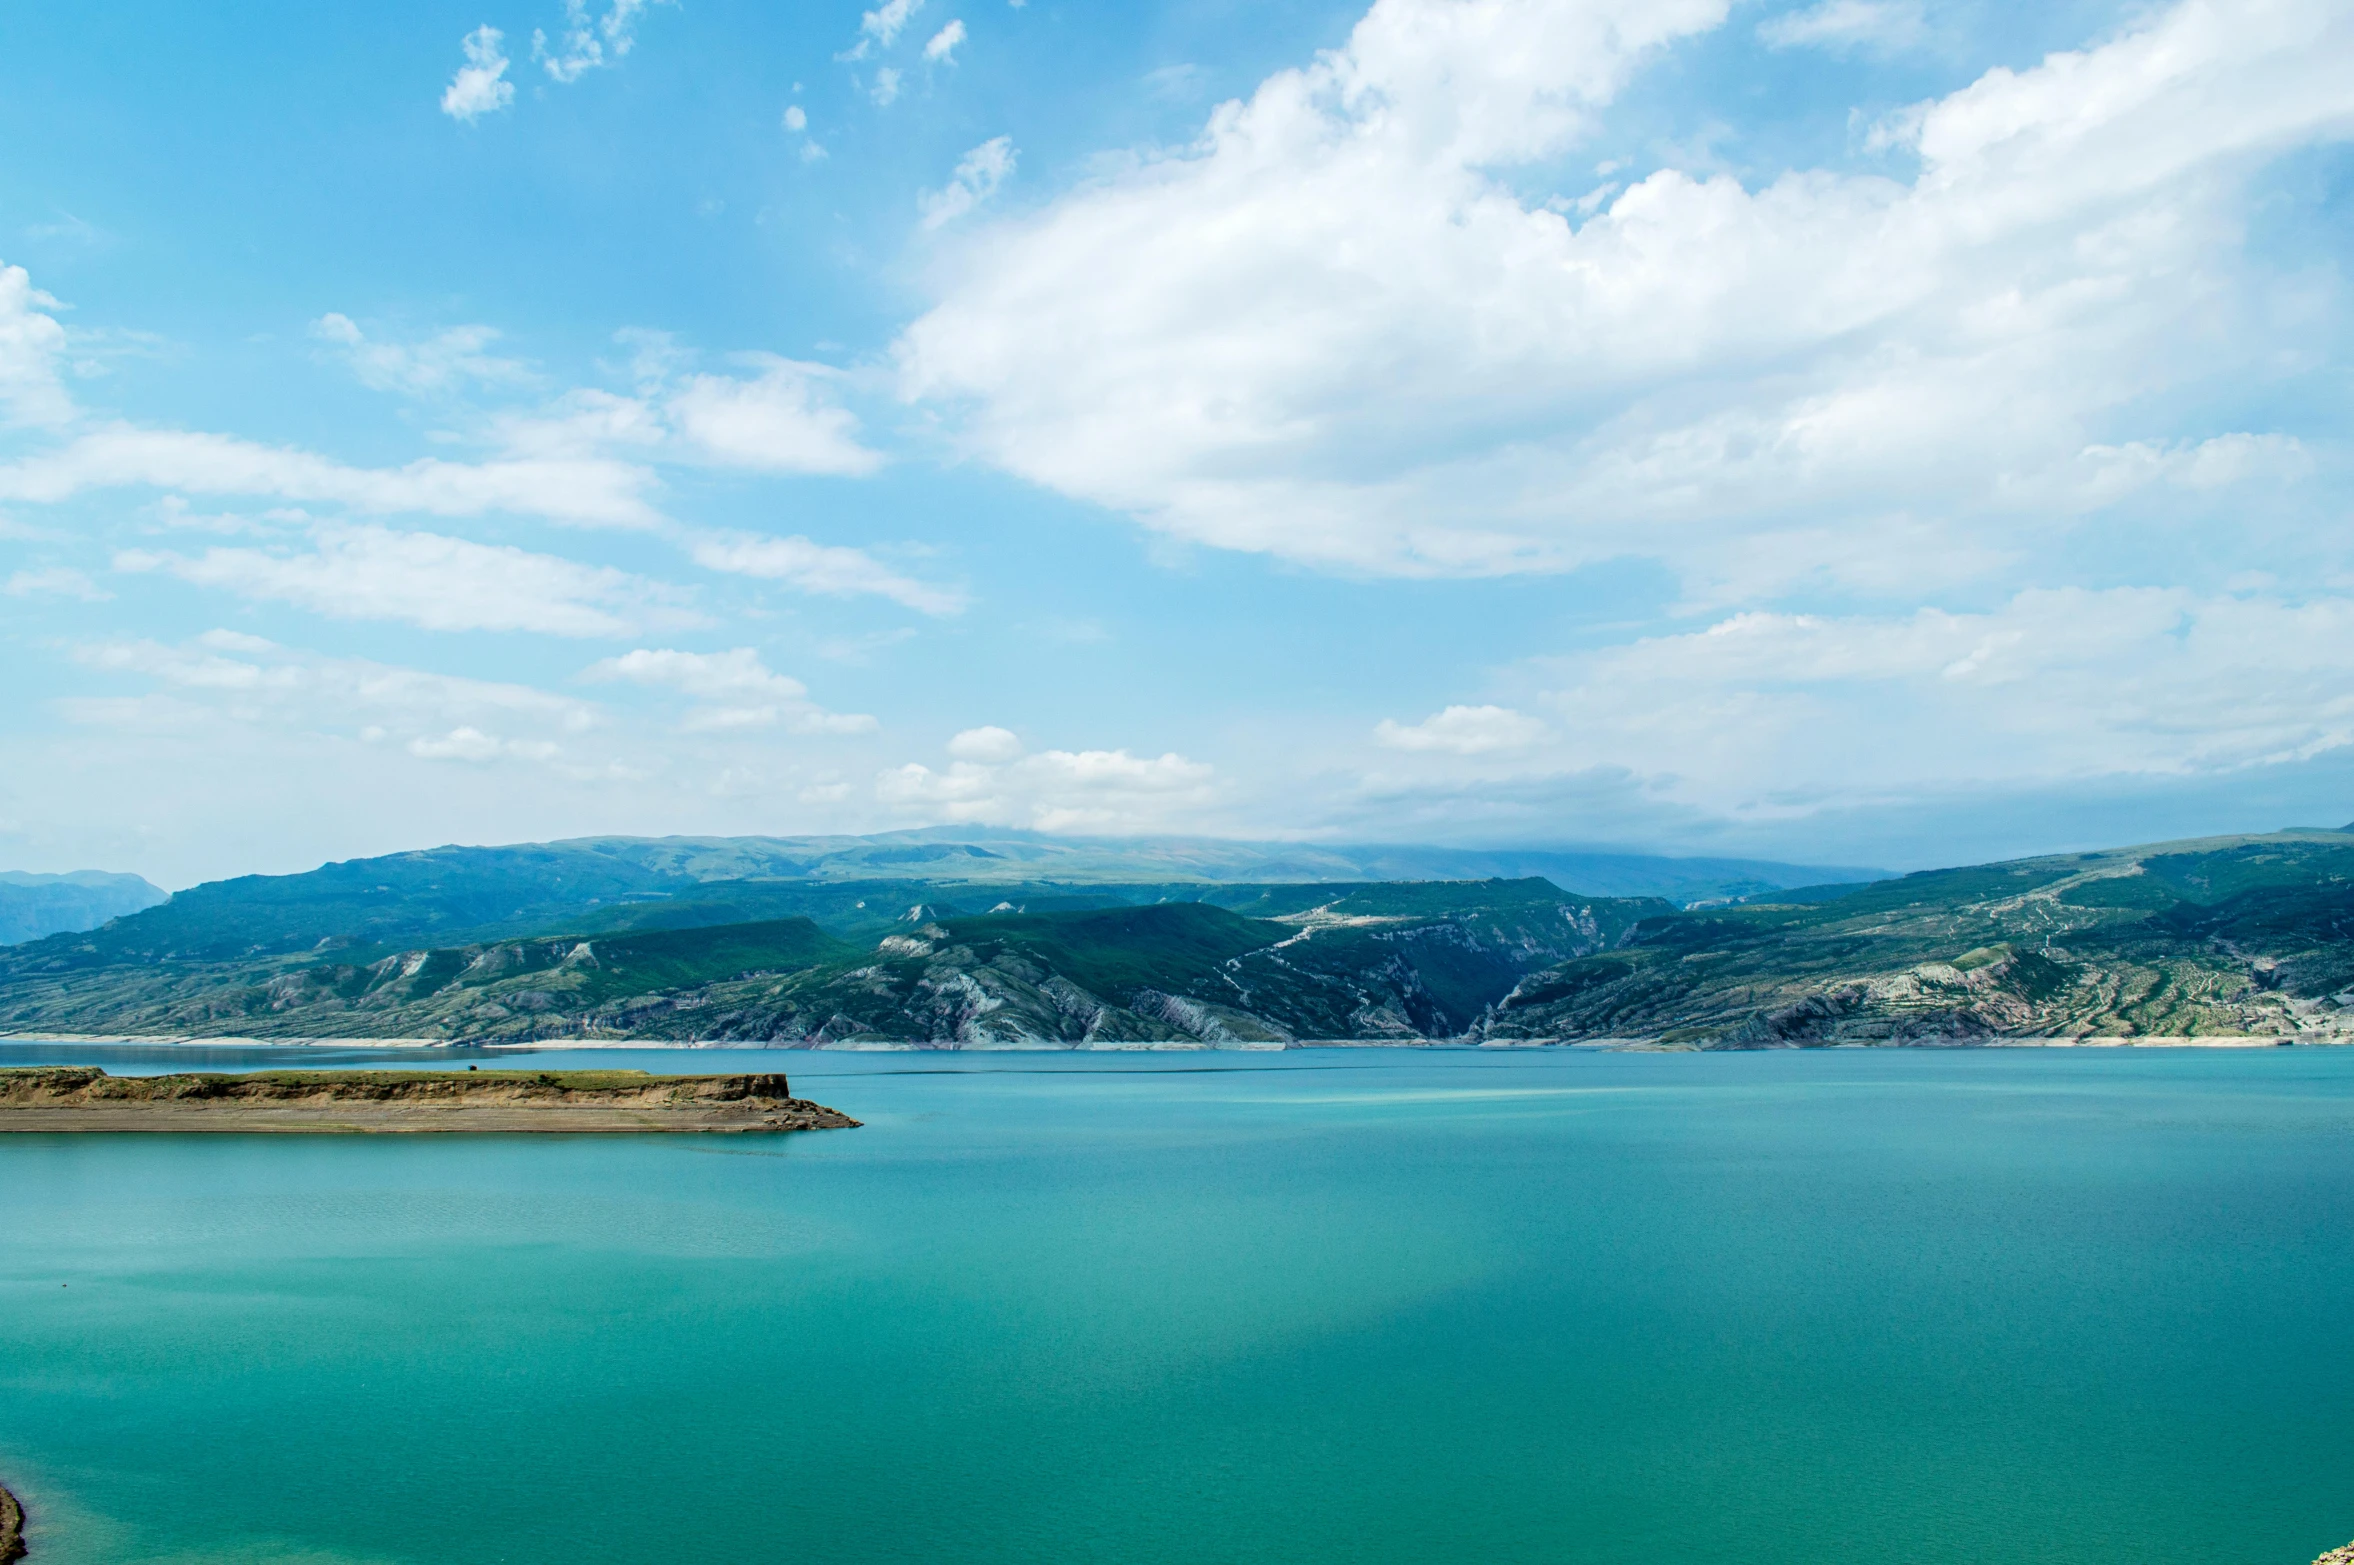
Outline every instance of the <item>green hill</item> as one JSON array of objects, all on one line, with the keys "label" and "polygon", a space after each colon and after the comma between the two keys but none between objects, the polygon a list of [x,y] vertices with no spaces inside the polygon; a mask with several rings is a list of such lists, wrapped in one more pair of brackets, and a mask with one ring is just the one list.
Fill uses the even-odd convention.
[{"label": "green hill", "polygon": [[625,1031],[640,1012],[674,1008],[714,982],[770,972],[795,972],[855,955],[856,949],[799,918],[719,927],[588,938],[565,936],[396,952],[362,964],[321,956],[228,963],[157,963],[69,969],[27,977],[0,988],[0,1025],[16,1030],[138,1035],[297,1037],[541,1038]]},{"label": "green hill", "polygon": [[[304,878],[311,890],[231,884],[109,925],[0,952],[0,1030],[136,1035],[704,1040],[818,1046],[1084,1047],[1449,1039],[1501,1043],[1619,1040],[1708,1048],[1981,1042],[2034,1037],[2276,1037],[2354,1041],[2354,834],[2288,831],[1940,870],[1862,885],[1793,887],[1774,900],[1681,909],[1665,899],[1574,896],[1546,878],[1287,884],[864,881],[733,875],[664,883],[688,859],[709,872],[749,868],[742,850],[667,845],[665,862],[567,845],[503,862],[503,880],[429,853]],[[549,889],[595,893],[570,910]],[[396,939],[419,925],[457,938]]]},{"label": "green hill", "polygon": [[2284,1036],[2334,1040],[2354,1027],[2354,840],[2342,832],[2287,832],[2257,837],[2208,839],[1910,875],[1822,901],[1758,905],[1645,920],[1612,952],[1573,960],[1532,975],[1494,1012],[1484,1032],[1494,1039],[1641,1038],[1719,1047],[1836,1043],[1961,1042],[2002,1037]]},{"label": "green hill", "polygon": [[[1230,906],[1275,884],[1542,877],[1575,896],[1653,894],[1681,903],[1751,895],[1816,880],[1869,878],[1875,871],[1832,871],[1754,861],[1557,852],[1507,853],[1411,848],[1362,849],[1181,839],[1094,843],[1005,832],[980,841],[944,840],[934,831],[865,838],[598,838],[498,847],[444,847],[327,864],[302,874],[238,877],[185,889],[157,907],[155,892],[23,932],[14,939],[74,930],[22,950],[0,950],[0,983],[19,972],[162,961],[214,962],[307,952],[324,943],[356,952],[490,941],[538,933],[704,925],[803,916],[849,937],[873,939],[912,907],[982,913],[1000,905],[1104,906],[1208,899]],[[13,891],[0,876],[0,937]]]},{"label": "green hill", "polygon": [[0,984],[0,1025],[14,1030],[145,1035],[503,1039],[622,1036],[800,1043],[1088,1044],[1461,1035],[1533,968],[1600,946],[1668,903],[1567,898],[1546,881],[1235,889],[1237,900],[1285,910],[1265,919],[1194,900],[1089,908],[1083,895],[972,913],[894,900],[867,910],[893,931],[867,944],[841,939],[802,917],[669,929],[597,930],[356,954],[347,948],[236,957],[27,963]]}]

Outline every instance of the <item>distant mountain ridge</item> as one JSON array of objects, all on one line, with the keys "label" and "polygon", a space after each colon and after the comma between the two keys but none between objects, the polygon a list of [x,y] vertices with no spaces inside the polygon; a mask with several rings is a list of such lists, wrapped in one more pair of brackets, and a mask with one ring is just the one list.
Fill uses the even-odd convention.
[{"label": "distant mountain ridge", "polygon": [[[332,949],[220,959],[171,956],[100,962],[59,941],[0,965],[0,1027],[28,1031],[200,1036],[432,1038],[514,1042],[581,1037],[815,1045],[1014,1047],[1286,1042],[1350,1036],[1395,1041],[1463,1035],[1529,972],[1611,944],[1640,918],[1675,911],[1662,899],[1581,899],[1535,877],[1518,881],[1214,887],[1193,898],[1120,903],[1065,897],[961,911],[938,901],[859,908],[860,897],[833,903],[833,930],[808,917],[521,937],[389,952]],[[872,917],[859,941],[839,932]]]},{"label": "distant mountain ridge", "polygon": [[[216,883],[98,929],[0,950],[0,1031],[136,1036],[725,1042],[824,1047],[1156,1047],[1278,1045],[1303,1041],[1537,1043],[1614,1041],[1701,1048],[1980,1043],[2014,1039],[2246,1038],[2354,1043],[2354,834],[2293,830],[2038,858],[1709,901],[1583,895],[1539,876],[1440,881],[1257,882],[974,879],[744,875],[784,860],[769,841],[607,839],[496,850],[446,849],[329,866],[310,875]],[[962,865],[993,845],[900,842],[928,865]]]},{"label": "distant mountain ridge", "polygon": [[301,874],[239,877],[193,887],[90,938],[86,960],[226,959],[309,949],[323,941],[349,946],[445,944],[571,928],[611,928],[661,916],[626,912],[640,903],[724,904],[733,909],[660,921],[715,923],[839,910],[840,921],[863,928],[850,905],[867,900],[945,901],[984,909],[999,900],[1063,895],[1119,902],[1200,896],[1232,884],[1544,877],[1580,895],[1651,895],[1679,903],[1734,900],[1813,882],[1874,879],[1880,872],[1752,861],[1544,851],[1494,852],[1405,847],[1352,849],[1180,839],[1098,842],[1013,833],[951,839],[934,830],[865,838],[589,838],[495,847],[451,846],[331,863]]},{"label": "distant mountain ridge", "polygon": [[114,919],[164,902],[167,894],[138,875],[86,870],[53,875],[0,870],[0,946],[19,944],[54,934],[86,931]]}]

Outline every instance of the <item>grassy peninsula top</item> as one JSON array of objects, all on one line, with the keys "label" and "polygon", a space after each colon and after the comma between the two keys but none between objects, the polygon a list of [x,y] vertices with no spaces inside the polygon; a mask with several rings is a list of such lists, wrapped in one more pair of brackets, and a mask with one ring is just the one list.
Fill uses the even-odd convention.
[{"label": "grassy peninsula top", "polygon": [[116,1077],[95,1066],[0,1068],[0,1131],[301,1131],[324,1132],[513,1131],[616,1132],[647,1131],[771,1131],[853,1127],[858,1123],[825,1106],[793,1098],[784,1074],[660,1076],[637,1070],[277,1071]]}]

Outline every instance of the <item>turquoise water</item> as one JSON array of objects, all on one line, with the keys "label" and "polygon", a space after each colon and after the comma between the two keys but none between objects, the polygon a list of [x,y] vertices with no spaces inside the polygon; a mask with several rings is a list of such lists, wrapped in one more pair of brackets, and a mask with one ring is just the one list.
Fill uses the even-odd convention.
[{"label": "turquoise water", "polygon": [[[539,1055],[540,1062],[791,1069],[800,1090],[867,1121],[865,1130],[766,1139],[0,1137],[0,1467],[35,1511],[35,1564],[667,1561],[920,1562],[1891,1562],[2301,1565],[2354,1529],[2354,1050],[1639,1055],[1368,1051],[1199,1056]],[[0,1064],[61,1053],[0,1047]]]}]

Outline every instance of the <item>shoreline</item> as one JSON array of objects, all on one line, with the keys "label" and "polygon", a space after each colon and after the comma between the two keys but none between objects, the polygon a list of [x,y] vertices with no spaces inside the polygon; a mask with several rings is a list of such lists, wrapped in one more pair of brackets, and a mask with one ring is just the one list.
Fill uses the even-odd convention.
[{"label": "shoreline", "polygon": [[784,1075],[657,1076],[641,1071],[279,1071],[116,1077],[95,1066],[0,1067],[0,1133],[310,1133],[314,1134],[551,1133],[768,1133],[857,1127],[860,1123],[822,1104],[793,1098]]},{"label": "shoreline", "polygon": [[0,1485],[0,1565],[8,1565],[27,1556],[28,1547],[24,1539],[25,1515],[21,1502],[5,1485]]},{"label": "shoreline", "polygon": [[145,1034],[0,1033],[0,1045],[46,1045],[67,1047],[406,1050],[469,1050],[488,1054],[563,1051],[890,1053],[939,1052],[998,1053],[1273,1053],[1304,1049],[1538,1050],[1624,1052],[1750,1053],[1882,1049],[2205,1049],[2328,1048],[2354,1046],[2354,1033],[2303,1038],[2296,1034],[1996,1037],[1895,1043],[1779,1044],[1770,1047],[1718,1048],[1641,1038],[1539,1039],[1302,1039],[1279,1041],[1090,1043],[855,1040],[817,1044],[704,1039],[557,1038],[479,1042],[464,1039]]}]

